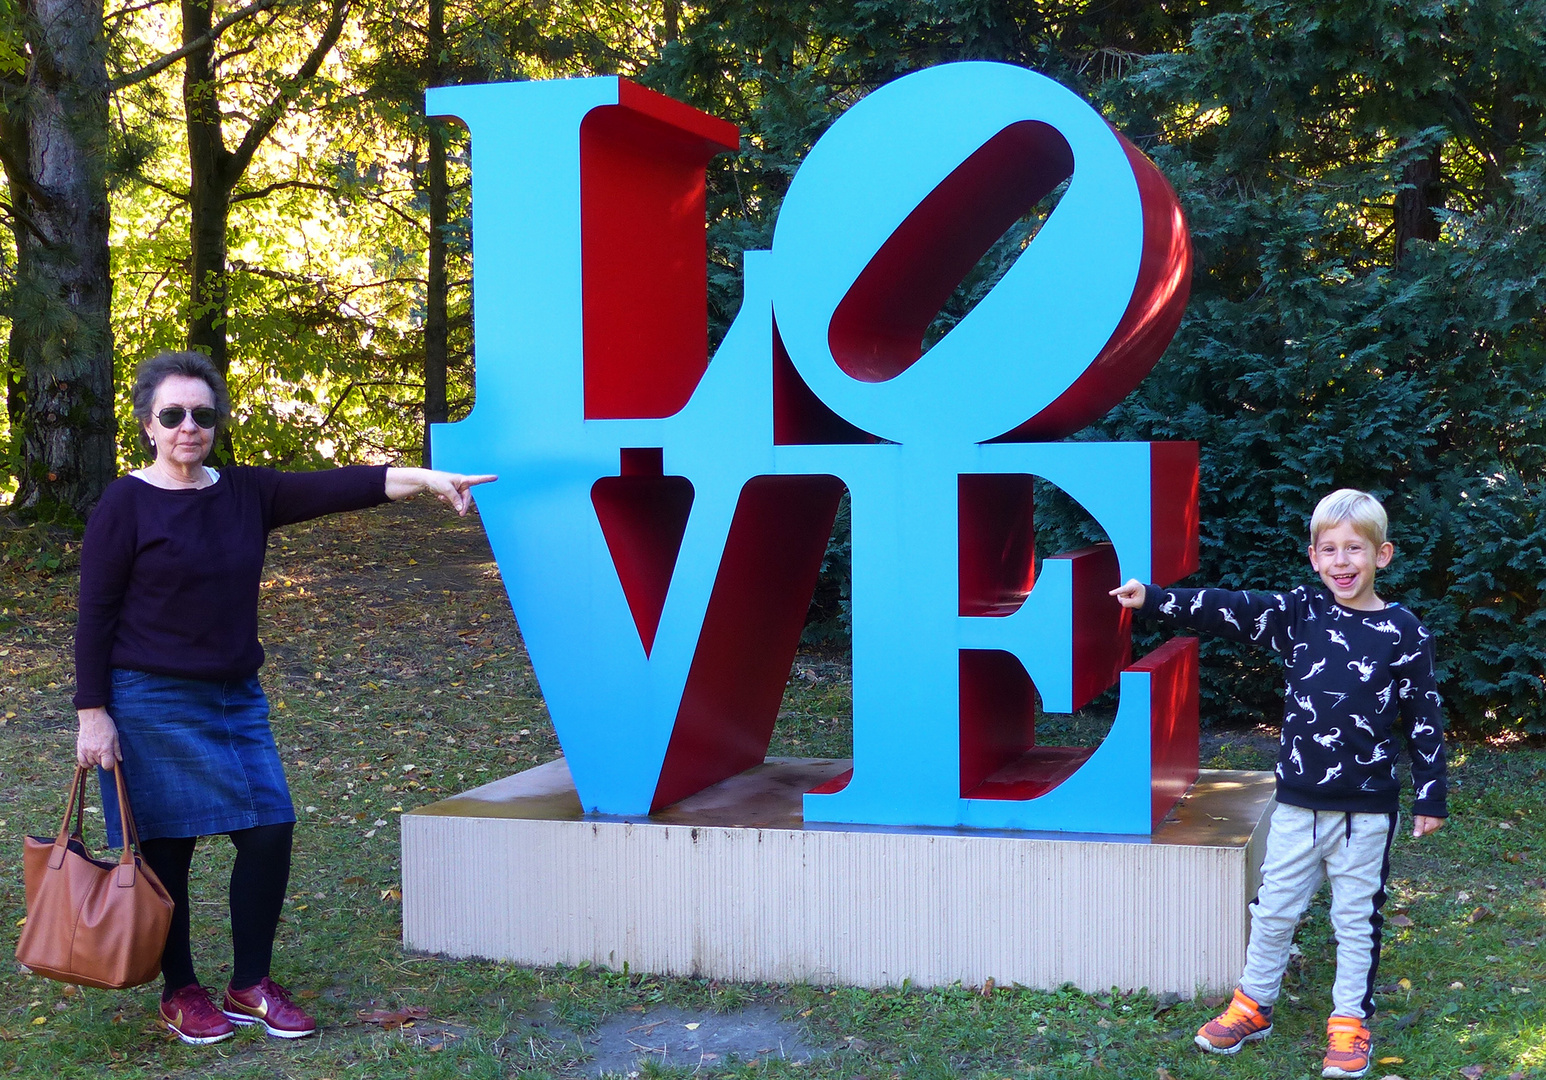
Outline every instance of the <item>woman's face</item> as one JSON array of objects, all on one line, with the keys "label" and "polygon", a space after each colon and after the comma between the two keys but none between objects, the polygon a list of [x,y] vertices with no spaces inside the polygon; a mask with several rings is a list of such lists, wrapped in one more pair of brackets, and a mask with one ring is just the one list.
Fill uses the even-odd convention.
[{"label": "woman's face", "polygon": [[[212,450],[215,428],[200,428],[191,415],[194,408],[214,408],[214,392],[202,379],[180,375],[169,375],[158,385],[153,398],[150,417],[145,426],[146,433],[156,448],[157,460],[170,465],[192,468],[201,464]],[[162,426],[159,417],[162,410],[179,406],[184,412],[181,422],[171,429]]]}]

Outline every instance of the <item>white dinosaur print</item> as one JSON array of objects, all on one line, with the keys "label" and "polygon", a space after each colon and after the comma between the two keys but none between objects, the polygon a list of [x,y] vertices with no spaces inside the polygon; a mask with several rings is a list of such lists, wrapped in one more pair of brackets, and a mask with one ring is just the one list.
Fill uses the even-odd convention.
[{"label": "white dinosaur print", "polygon": [[1195,614],[1203,607],[1206,590],[1200,590],[1195,595],[1189,608],[1189,614]]},{"label": "white dinosaur print", "polygon": [[1438,692],[1430,690],[1424,693],[1425,698],[1431,698],[1437,708],[1442,706],[1441,698]]},{"label": "white dinosaur print", "polygon": [[1379,743],[1375,746],[1370,758],[1366,760],[1355,755],[1355,760],[1358,764],[1367,766],[1389,759],[1385,749],[1388,745],[1388,741]]},{"label": "white dinosaur print", "polygon": [[1327,665],[1327,659],[1323,658],[1316,661],[1304,675],[1302,679],[1307,680],[1323,671]]},{"label": "white dinosaur print", "polygon": [[1411,737],[1434,733],[1437,730],[1424,719],[1420,718],[1414,722],[1410,732]]},{"label": "white dinosaur print", "polygon": [[1342,744],[1340,728],[1334,728],[1323,734],[1316,734],[1312,736],[1314,741],[1328,750],[1333,750]]},{"label": "white dinosaur print", "polygon": [[1323,785],[1335,779],[1341,775],[1343,771],[1343,764],[1337,763],[1326,770],[1325,774],[1321,780],[1317,782],[1317,786]]},{"label": "white dinosaur print", "polygon": [[1420,801],[1426,798],[1428,793],[1438,781],[1436,778],[1424,783],[1415,796],[1415,801]]},{"label": "white dinosaur print", "polygon": [[1410,698],[1415,688],[1413,683],[1408,679],[1402,677],[1398,691],[1399,699],[1406,700]]},{"label": "white dinosaur print", "polygon": [[1375,791],[1376,789],[1373,785],[1372,777],[1366,778],[1365,779],[1358,790],[1369,792]]},{"label": "white dinosaur print", "polygon": [[1296,694],[1293,694],[1293,700],[1298,707],[1308,713],[1310,717],[1306,724],[1313,725],[1318,721],[1318,714],[1314,707],[1312,697],[1308,695],[1302,698]]},{"label": "white dinosaur print", "polygon": [[1276,775],[1280,778],[1286,778],[1281,761],[1275,765]]},{"label": "white dinosaur print", "polygon": [[1255,632],[1252,636],[1252,640],[1257,640],[1266,630],[1270,614],[1270,610],[1265,610],[1255,619]]},{"label": "white dinosaur print", "polygon": [[1224,620],[1235,627],[1238,631],[1243,629],[1237,620],[1232,612],[1227,608],[1222,607],[1218,609]]},{"label": "white dinosaur print", "polygon": [[1372,737],[1376,734],[1375,730],[1371,723],[1363,716],[1356,714],[1350,714],[1351,718],[1359,729],[1364,731]]},{"label": "white dinosaur print", "polygon": [[1286,612],[1287,606],[1285,598],[1280,594],[1273,594],[1274,598],[1277,602],[1280,611]]},{"label": "white dinosaur print", "polygon": [[1289,760],[1296,768],[1298,775],[1304,775],[1304,763],[1298,747],[1300,740],[1300,736],[1295,736],[1289,752]]},{"label": "white dinosaur print", "polygon": [[1376,631],[1393,635],[1399,642],[1402,636],[1400,631],[1391,620],[1386,620],[1376,623],[1372,623],[1365,619],[1364,625]]},{"label": "white dinosaur print", "polygon": [[1348,670],[1356,670],[1359,674],[1360,681],[1367,683],[1370,679],[1375,670],[1375,665],[1368,660],[1367,656],[1357,661],[1350,661],[1347,665]]},{"label": "white dinosaur print", "polygon": [[1419,756],[1421,756],[1427,764],[1433,764],[1443,749],[1442,745],[1434,748],[1431,754],[1419,752]]},{"label": "white dinosaur print", "polygon": [[1384,712],[1390,705],[1393,690],[1395,686],[1394,679],[1387,686],[1376,694],[1380,707],[1380,712]]},{"label": "white dinosaur print", "polygon": [[1420,640],[1427,640],[1431,635],[1423,626],[1419,625],[1417,628],[1417,632]]},{"label": "white dinosaur print", "polygon": [[1334,691],[1322,690],[1321,692],[1329,697],[1333,698],[1332,707],[1334,708],[1340,705],[1342,701],[1347,698],[1347,694]]},{"label": "white dinosaur print", "polygon": [[1330,641],[1343,647],[1350,652],[1350,646],[1343,634],[1336,629],[1328,628],[1327,632]]},{"label": "white dinosaur print", "polygon": [[1306,649],[1310,648],[1308,643],[1301,642],[1294,645],[1293,649],[1291,653],[1290,662],[1292,663],[1300,649]]},{"label": "white dinosaur print", "polygon": [[1179,609],[1179,605],[1173,593],[1166,593],[1167,601],[1159,607],[1159,611],[1167,616],[1174,615]]}]

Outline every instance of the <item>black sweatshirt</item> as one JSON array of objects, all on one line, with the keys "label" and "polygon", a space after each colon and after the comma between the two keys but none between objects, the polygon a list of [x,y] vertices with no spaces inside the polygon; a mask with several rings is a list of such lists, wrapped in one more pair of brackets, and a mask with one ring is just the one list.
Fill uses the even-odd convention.
[{"label": "black sweatshirt", "polygon": [[1270,649],[1283,660],[1286,675],[1285,706],[1277,768],[1277,801],[1313,810],[1388,813],[1398,810],[1400,787],[1393,734],[1401,734],[1410,752],[1416,815],[1446,817],[1446,765],[1441,704],[1434,673],[1432,637],[1410,610],[1393,603],[1378,611],[1346,609],[1325,592],[1301,587],[1282,593],[1148,587],[1142,612],[1175,625]]},{"label": "black sweatshirt", "polygon": [[129,475],[110,484],[88,521],[82,548],[76,648],[77,710],[109,704],[111,668],[120,667],[178,677],[216,681],[243,679],[257,672],[265,657],[257,636],[257,606],[268,531],[333,512],[369,507],[385,501],[385,466],[354,466],[311,472],[281,472],[269,468],[233,466],[221,469],[217,483],[196,490],[166,490]]}]

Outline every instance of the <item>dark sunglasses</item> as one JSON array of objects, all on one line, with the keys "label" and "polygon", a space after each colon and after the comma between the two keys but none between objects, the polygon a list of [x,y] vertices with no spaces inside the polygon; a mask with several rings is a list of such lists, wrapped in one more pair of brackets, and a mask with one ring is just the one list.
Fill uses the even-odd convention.
[{"label": "dark sunglasses", "polygon": [[185,417],[190,414],[199,428],[210,429],[216,425],[218,418],[217,410],[209,407],[196,407],[190,410],[176,405],[161,410],[156,415],[161,426],[168,429],[175,429],[181,425]]}]

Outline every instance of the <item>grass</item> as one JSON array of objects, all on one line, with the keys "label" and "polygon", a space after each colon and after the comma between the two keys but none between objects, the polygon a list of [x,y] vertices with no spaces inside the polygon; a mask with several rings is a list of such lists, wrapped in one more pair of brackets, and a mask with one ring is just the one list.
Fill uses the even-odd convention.
[{"label": "grass", "polygon": [[[311,1080],[571,1075],[585,1067],[581,1037],[608,1015],[665,1005],[723,1012],[757,1001],[781,1009],[830,1052],[810,1063],[729,1063],[721,1076],[830,1078],[1049,1077],[1276,1080],[1317,1076],[1334,958],[1322,896],[1306,918],[1272,1038],[1229,1059],[1200,1055],[1190,1040],[1213,1006],[1150,996],[964,987],[888,990],[727,984],[589,969],[536,969],[405,954],[401,946],[397,815],[410,808],[556,756],[557,744],[479,527],[424,504],[405,504],[299,526],[276,536],[263,589],[264,676],[300,819],[292,882],[279,937],[275,973],[323,1023],[321,1037],[288,1044],[250,1031],[210,1048],[183,1047],[155,1024],[155,990],[81,991],[21,973],[10,962],[0,975],[0,1076],[293,1078]],[[1420,842],[1404,837],[1396,844],[1376,1043],[1375,1077],[1546,1076],[1546,849],[1546,757],[1539,750],[1454,746],[1452,826]],[[20,836],[55,830],[73,749],[71,639],[77,551],[67,533],[0,528],[0,922],[11,936],[23,914]],[[841,656],[802,653],[792,674],[772,753],[845,755],[851,697]],[[222,986],[230,964],[223,892],[232,852],[226,839],[203,842],[194,870],[194,947],[205,983]],[[1218,766],[1260,766],[1262,737],[1211,740],[1205,757]],[[360,1020],[360,1012],[415,1009],[426,1015],[392,1031]],[[689,1072],[646,1066],[646,1080]]]}]

